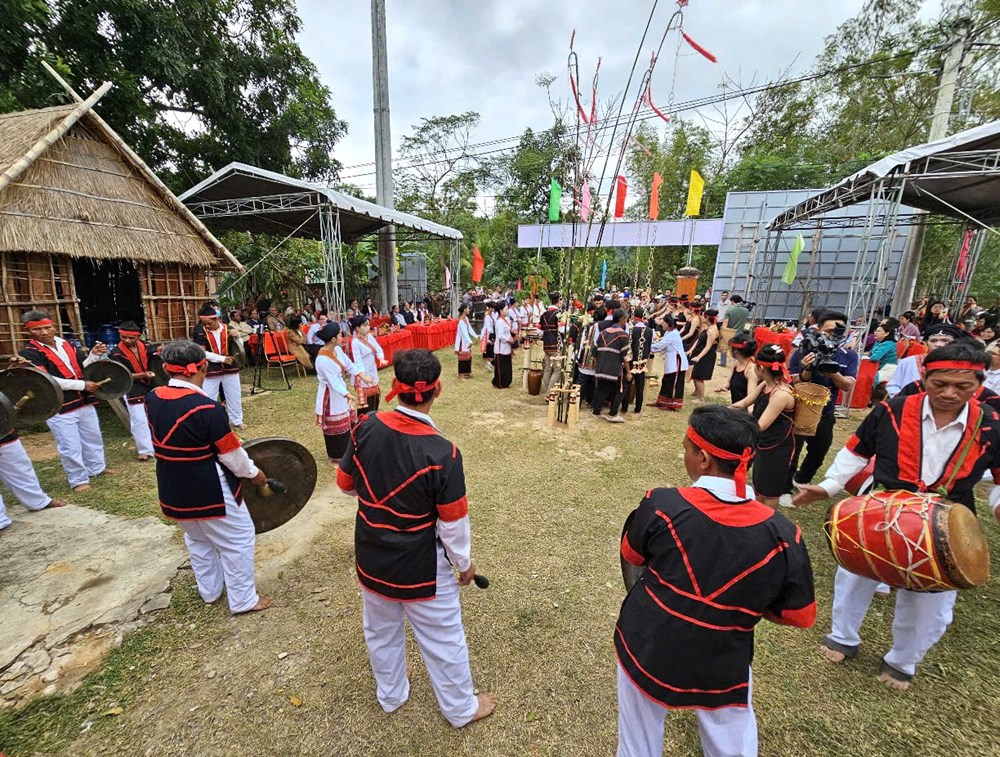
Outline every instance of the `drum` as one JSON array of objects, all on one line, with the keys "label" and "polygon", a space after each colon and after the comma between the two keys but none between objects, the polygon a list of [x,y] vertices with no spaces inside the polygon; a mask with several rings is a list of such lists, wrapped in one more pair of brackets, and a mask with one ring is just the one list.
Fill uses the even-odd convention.
[{"label": "drum", "polygon": [[527,371],[527,390],[529,395],[534,396],[538,396],[540,392],[543,375],[543,371],[535,369],[531,369]]},{"label": "drum", "polygon": [[983,531],[974,513],[965,506],[949,502],[936,494],[901,491],[880,491],[868,495],[851,497],[833,505],[827,513],[825,528],[834,558],[846,570],[896,587],[917,591],[938,591],[973,587],[985,584],[989,576],[989,550]]}]

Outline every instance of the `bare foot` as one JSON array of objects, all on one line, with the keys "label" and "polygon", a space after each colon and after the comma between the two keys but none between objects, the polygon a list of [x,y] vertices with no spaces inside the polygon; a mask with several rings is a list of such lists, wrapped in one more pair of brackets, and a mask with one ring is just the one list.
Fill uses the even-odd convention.
[{"label": "bare foot", "polygon": [[903,681],[899,680],[886,671],[882,671],[876,678],[876,680],[891,689],[901,691],[906,691],[910,685],[910,681]]},{"label": "bare foot", "polygon": [[52,498],[43,509],[64,507],[68,504],[67,501],[58,499]]},{"label": "bare foot", "polygon": [[820,649],[823,655],[829,660],[835,663],[839,663],[846,659],[846,655],[839,651],[830,648],[825,645],[821,645]]},{"label": "bare foot", "polygon": [[261,597],[257,603],[252,607],[242,612],[233,614],[243,614],[264,611],[271,607],[273,603],[273,597],[268,596],[266,597]]},{"label": "bare foot", "polygon": [[491,693],[487,693],[477,695],[478,704],[478,708],[470,723],[486,718],[493,713],[497,705],[497,698],[495,694]]},{"label": "bare foot", "polygon": [[147,455],[137,455],[137,460],[140,461],[144,462],[149,460],[151,458]]},{"label": "bare foot", "polygon": [[73,491],[80,493],[87,492],[91,491],[92,487],[88,484],[81,484],[73,487]]}]

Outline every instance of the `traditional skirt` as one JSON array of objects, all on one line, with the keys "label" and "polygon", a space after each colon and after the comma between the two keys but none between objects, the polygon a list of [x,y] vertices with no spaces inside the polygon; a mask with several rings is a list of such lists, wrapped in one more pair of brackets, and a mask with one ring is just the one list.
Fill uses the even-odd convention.
[{"label": "traditional skirt", "polygon": [[456,353],[458,364],[458,372],[459,376],[472,375],[472,356],[471,351],[460,352],[460,351]]},{"label": "traditional skirt", "polygon": [[512,355],[497,354],[495,358],[496,369],[493,378],[491,382],[493,386],[502,389],[511,387],[512,381]]},{"label": "traditional skirt", "polygon": [[350,430],[356,420],[356,413],[352,408],[346,412],[333,415],[329,411],[329,391],[324,398],[324,413],[317,417],[317,422],[323,432],[328,456],[333,461],[338,461],[343,455],[350,437]]},{"label": "traditional skirt", "polygon": [[357,386],[358,402],[357,414],[361,415],[377,411],[380,404],[380,387],[377,385],[366,387]]},{"label": "traditional skirt", "polygon": [[685,372],[681,371],[664,374],[661,381],[661,385],[659,395],[654,405],[661,409],[676,411],[683,407],[683,402],[685,383]]},{"label": "traditional skirt", "polygon": [[495,355],[495,343],[487,341],[485,350],[483,354],[484,359],[489,360],[494,359]]}]

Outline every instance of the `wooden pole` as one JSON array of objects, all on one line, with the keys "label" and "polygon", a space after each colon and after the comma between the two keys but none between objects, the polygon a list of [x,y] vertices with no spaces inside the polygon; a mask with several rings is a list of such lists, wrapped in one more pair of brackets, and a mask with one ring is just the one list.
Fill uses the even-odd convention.
[{"label": "wooden pole", "polygon": [[110,89],[113,84],[106,82],[87,99],[79,102],[78,106],[72,111],[55,127],[36,141],[26,154],[7,169],[0,177],[0,192],[27,170],[40,155],[53,144],[64,136]]}]

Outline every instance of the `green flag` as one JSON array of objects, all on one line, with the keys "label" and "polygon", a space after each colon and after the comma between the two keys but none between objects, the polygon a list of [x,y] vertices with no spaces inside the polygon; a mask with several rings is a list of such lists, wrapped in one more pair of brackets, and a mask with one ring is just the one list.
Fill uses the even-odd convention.
[{"label": "green flag", "polygon": [[782,282],[789,285],[793,284],[797,274],[797,266],[799,257],[804,247],[804,239],[800,232],[797,237],[790,252],[789,258],[781,278]]},{"label": "green flag", "polygon": [[560,219],[560,208],[562,189],[561,185],[553,178],[550,187],[549,212],[549,218],[550,222],[558,222]]}]

